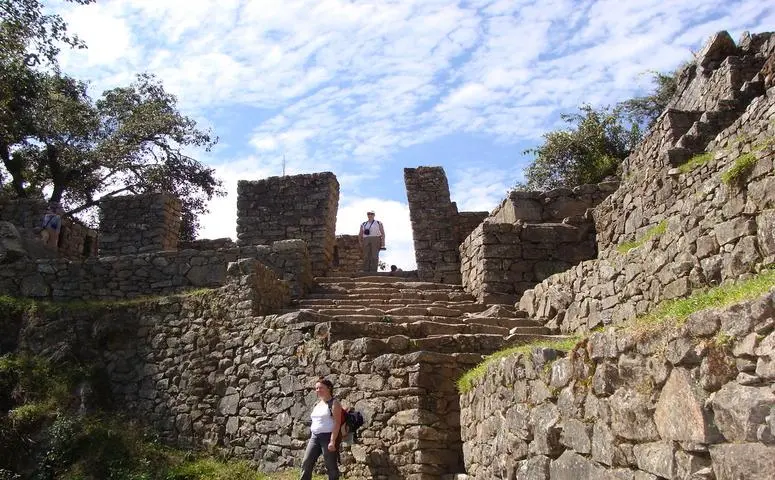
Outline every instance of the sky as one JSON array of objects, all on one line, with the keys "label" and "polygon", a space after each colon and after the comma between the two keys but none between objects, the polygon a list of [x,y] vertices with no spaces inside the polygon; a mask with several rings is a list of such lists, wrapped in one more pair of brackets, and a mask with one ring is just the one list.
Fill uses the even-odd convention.
[{"label": "sky", "polygon": [[64,71],[90,83],[93,93],[131,83],[137,73],[148,72],[159,76],[167,90],[178,97],[180,110],[219,137],[219,143],[211,152],[194,152],[197,159],[214,168],[228,195],[213,200],[201,222],[200,238],[236,237],[236,186],[238,179],[253,180],[279,175],[332,171],[341,185],[336,234],[356,234],[367,210],[374,209],[385,226],[388,249],[380,259],[406,270],[416,267],[402,170],[406,167],[441,166],[446,170],[452,198],[460,211],[492,211],[521,176],[532,157],[522,152],[539,144],[543,133],[560,127],[559,114],[573,112],[584,103],[602,107],[644,93],[651,87],[649,71],[670,71],[696,53],[712,33],[726,29],[736,40],[744,30],[759,32],[775,29],[775,5],[761,0],[714,1],[702,0],[384,0],[362,1],[330,0],[101,0],[87,7],[53,1],[47,3],[66,18],[70,31],[84,39],[89,49],[63,52],[59,60]]}]

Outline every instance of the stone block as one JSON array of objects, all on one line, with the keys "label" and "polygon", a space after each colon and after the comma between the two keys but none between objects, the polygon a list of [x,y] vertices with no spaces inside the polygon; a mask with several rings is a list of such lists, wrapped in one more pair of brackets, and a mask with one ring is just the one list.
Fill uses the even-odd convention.
[{"label": "stone block", "polygon": [[565,450],[559,458],[551,462],[550,467],[550,478],[553,480],[582,480],[605,479],[609,478],[607,472],[603,467],[588,459],[569,450]]},{"label": "stone block", "polygon": [[710,447],[710,453],[716,480],[771,480],[775,475],[775,446],[769,446],[758,443],[727,443],[729,444],[714,445]]},{"label": "stone block", "polygon": [[651,403],[646,395],[622,387],[618,389],[610,399],[612,421],[611,428],[616,435],[629,440],[644,442],[656,440],[660,437],[653,420]]},{"label": "stone block", "polygon": [[775,404],[775,394],[767,387],[742,386],[735,383],[730,383],[714,394],[711,402],[714,413],[716,425],[726,440],[730,442],[737,442],[756,441],[759,426],[767,424],[767,417],[773,404]]},{"label": "stone block", "polygon": [[549,480],[551,459],[545,456],[540,455],[534,456],[527,460],[521,461],[517,473],[516,478],[523,480]]},{"label": "stone block", "polygon": [[633,452],[637,461],[638,468],[663,478],[669,479],[673,479],[675,474],[675,464],[674,459],[675,451],[675,444],[671,442],[660,441],[649,443],[633,445]]},{"label": "stone block", "polygon": [[700,443],[711,443],[719,437],[713,422],[712,412],[706,406],[707,394],[697,383],[693,378],[689,370],[682,368],[674,368],[660,394],[654,415],[656,428],[661,438],[665,440],[686,441]]},{"label": "stone block", "polygon": [[561,443],[565,446],[581,454],[590,454],[592,450],[592,440],[593,426],[579,420],[573,419],[568,419],[563,422],[562,428]]}]

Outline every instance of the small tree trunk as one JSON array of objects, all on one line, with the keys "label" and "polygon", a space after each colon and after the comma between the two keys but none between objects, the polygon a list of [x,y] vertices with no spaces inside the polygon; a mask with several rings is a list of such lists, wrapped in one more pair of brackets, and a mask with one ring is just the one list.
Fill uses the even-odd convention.
[{"label": "small tree trunk", "polygon": [[10,147],[7,143],[0,141],[0,157],[5,167],[11,175],[12,179],[11,183],[15,193],[19,198],[27,198],[27,193],[24,187],[24,182],[22,166],[22,162],[19,160],[14,160],[10,153]]}]

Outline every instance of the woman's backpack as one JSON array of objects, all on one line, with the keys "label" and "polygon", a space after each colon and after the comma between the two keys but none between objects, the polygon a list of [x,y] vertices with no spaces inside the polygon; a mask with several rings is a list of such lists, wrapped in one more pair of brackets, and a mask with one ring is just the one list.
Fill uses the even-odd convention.
[{"label": "woman's backpack", "polygon": [[[341,442],[343,437],[351,433],[353,436],[353,443],[358,443],[358,429],[364,425],[364,419],[362,413],[352,408],[347,409],[342,406],[341,428],[340,433],[337,437],[337,452],[339,449],[339,445]],[[333,416],[333,407],[334,397],[333,397],[327,402],[330,414]]]}]

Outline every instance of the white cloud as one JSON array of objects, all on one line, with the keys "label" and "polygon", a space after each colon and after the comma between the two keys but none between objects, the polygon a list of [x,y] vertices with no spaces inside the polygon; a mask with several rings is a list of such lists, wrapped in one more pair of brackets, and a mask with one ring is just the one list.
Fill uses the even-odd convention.
[{"label": "white cloud", "polygon": [[[213,214],[203,219],[202,236],[222,236],[234,231],[236,180],[242,176],[280,175],[284,157],[288,174],[329,170],[336,173],[342,184],[342,209],[356,205],[358,195],[373,195],[368,187],[387,166],[395,169],[396,156],[410,147],[466,133],[503,145],[534,141],[555,124],[558,113],[575,109],[580,103],[611,104],[638,92],[649,83],[644,71],[672,69],[709,35],[720,28],[761,30],[775,23],[775,9],[758,0],[666,2],[662,0],[397,0],[392,2],[351,2],[346,0],[262,2],[243,0],[116,0],[87,6],[59,3],[72,29],[89,43],[89,50],[62,53],[65,70],[92,80],[97,91],[130,82],[134,73],[148,70],[160,76],[186,113],[200,119],[236,107],[242,110],[238,123],[245,138],[227,135],[216,120],[213,127],[233,148],[220,148],[210,157],[231,196],[212,203]],[[423,164],[443,164],[453,180],[453,197],[464,210],[491,209],[499,202],[516,175],[502,165],[484,165],[457,173],[471,164],[446,164],[444,159],[431,157]],[[407,226],[408,215],[388,221]]]},{"label": "white cloud", "polygon": [[369,198],[349,199],[345,197],[340,199],[340,203],[336,230],[338,234],[357,235],[362,222],[366,221],[366,211],[375,210],[375,218],[383,223],[385,231],[386,245],[387,250],[380,252],[380,260],[389,265],[396,265],[403,270],[414,270],[416,266],[408,205],[397,201],[377,198]]}]

